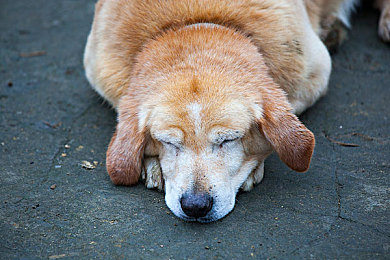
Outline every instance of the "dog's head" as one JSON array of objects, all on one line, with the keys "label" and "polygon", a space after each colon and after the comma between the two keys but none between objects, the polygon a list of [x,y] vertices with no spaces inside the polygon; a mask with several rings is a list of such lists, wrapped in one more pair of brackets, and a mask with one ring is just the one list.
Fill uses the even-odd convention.
[{"label": "dog's head", "polygon": [[[229,60],[224,64],[208,69],[210,63],[200,61],[189,69],[174,70],[160,73],[167,66],[155,67],[149,71],[136,71],[138,79],[134,80],[132,91],[122,98],[118,109],[119,115],[117,128],[107,153],[107,169],[113,182],[117,184],[128,185],[135,184],[140,176],[143,156],[158,156],[165,185],[166,203],[175,215],[183,219],[208,222],[222,218],[234,208],[236,193],[252,172],[258,170],[267,156],[275,149],[281,160],[294,170],[301,172],[308,169],[314,147],[314,135],[290,112],[291,108],[285,94],[268,75],[267,68],[256,48],[243,46],[240,41],[239,52],[234,54],[232,59],[241,59],[243,64],[238,64]],[[152,64],[153,58],[149,61],[142,64]],[[158,54],[148,55],[154,58]],[[172,57],[171,53],[163,57]],[[158,70],[160,74],[152,74]]]},{"label": "dog's head", "polygon": [[237,191],[250,174],[257,169],[274,148],[282,160],[292,169],[302,172],[308,169],[314,146],[314,136],[289,110],[289,104],[283,92],[276,88],[270,88],[262,93],[247,93],[224,91],[210,92],[203,84],[210,84],[210,81],[193,80],[186,83],[187,89],[180,84],[163,91],[143,104],[139,104],[131,97],[123,98],[117,130],[110,144],[107,156],[107,168],[114,183],[127,185],[136,183],[140,175],[142,158],[145,154],[151,156],[159,156],[160,163],[165,183],[166,203],[173,213],[182,219],[209,222],[223,217],[233,209]]}]

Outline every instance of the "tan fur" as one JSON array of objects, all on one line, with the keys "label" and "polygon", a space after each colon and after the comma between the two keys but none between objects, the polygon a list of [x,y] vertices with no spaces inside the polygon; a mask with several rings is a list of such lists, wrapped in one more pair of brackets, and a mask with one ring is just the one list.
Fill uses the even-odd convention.
[{"label": "tan fur", "polygon": [[344,0],[304,0],[306,8],[307,8],[310,20],[314,30],[317,34],[321,36],[322,39],[326,38],[326,36],[329,32],[333,23],[334,23],[337,18],[337,12],[341,5]]},{"label": "tan fur", "polygon": [[[339,18],[337,13],[341,6],[345,0],[304,0],[308,13],[311,22],[314,30],[319,35],[322,40],[326,40],[330,33],[334,32],[336,25],[336,30],[338,30],[339,22],[338,20]],[[375,0],[375,6],[379,9],[381,13],[378,25],[378,35],[386,42],[390,42],[390,0]],[[336,44],[332,44],[330,46],[326,43],[327,47],[334,47],[333,45],[340,45],[346,37],[346,32],[340,33],[336,31],[339,35]]]},{"label": "tan fur", "polygon": [[[120,98],[128,87],[136,55],[147,41],[168,29],[177,28],[187,24],[191,24],[204,21],[219,24],[238,29],[245,34],[249,35],[255,45],[261,52],[273,78],[291,96],[296,89],[309,74],[305,53],[306,43],[301,41],[305,36],[302,28],[305,19],[296,19],[297,16],[301,16],[300,1],[249,1],[245,0],[227,1],[198,1],[192,0],[178,1],[174,0],[162,1],[139,1],[99,1],[97,7],[93,26],[85,59],[88,77],[97,90],[102,94],[116,107]],[[96,62],[89,66],[89,60]],[[91,55],[88,50],[93,49]]]},{"label": "tan fur", "polygon": [[381,38],[386,42],[390,42],[390,0],[377,0],[376,2],[376,6],[380,9],[381,13],[378,29],[378,33]]},{"label": "tan fur", "polygon": [[[321,19],[318,5],[311,6],[312,13],[308,17],[303,1],[293,0],[239,0],[231,1],[209,0],[173,0],[159,1],[124,0],[116,1],[100,0],[97,4],[94,22],[87,44],[84,60],[87,77],[93,87],[116,108],[118,115],[118,125],[107,152],[107,170],[114,184],[127,185],[135,184],[141,176],[143,156],[154,159],[145,160],[144,174],[157,174],[147,180],[153,181],[155,187],[165,187],[167,204],[176,215],[185,218],[179,204],[181,194],[190,191],[205,192],[214,195],[215,211],[201,221],[211,221],[226,215],[233,207],[235,194],[240,186],[248,190],[263,177],[263,162],[274,148],[283,162],[296,171],[306,171],[309,166],[315,143],[314,136],[298,119],[293,113],[301,113],[326,92],[330,69],[330,59],[327,51],[317,35],[321,30]],[[161,170],[155,165],[159,160],[161,164]]]}]

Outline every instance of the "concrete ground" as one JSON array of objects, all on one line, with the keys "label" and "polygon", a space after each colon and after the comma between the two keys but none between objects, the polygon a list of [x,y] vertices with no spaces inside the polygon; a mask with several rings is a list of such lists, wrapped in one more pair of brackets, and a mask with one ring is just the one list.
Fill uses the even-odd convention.
[{"label": "concrete ground", "polygon": [[[135,187],[116,187],[111,183],[104,166],[106,148],[115,128],[115,114],[90,88],[85,78],[82,66],[83,49],[92,20],[94,1],[0,0],[0,221],[0,259],[63,258],[102,258],[111,259],[150,258],[175,259],[234,258],[331,258],[390,259],[390,176],[390,47],[379,40],[376,34],[378,13],[373,10],[361,10],[354,20],[354,26],[349,38],[333,58],[333,72],[330,83],[329,93],[300,118],[316,134],[317,144],[310,171],[302,174],[291,171],[274,155],[266,161],[265,178],[252,192],[238,194],[235,210],[224,219],[210,224],[186,223],[175,217],[165,205],[163,193],[145,189],[142,184]],[[80,166],[83,160],[98,162],[95,169],[87,170]]]}]

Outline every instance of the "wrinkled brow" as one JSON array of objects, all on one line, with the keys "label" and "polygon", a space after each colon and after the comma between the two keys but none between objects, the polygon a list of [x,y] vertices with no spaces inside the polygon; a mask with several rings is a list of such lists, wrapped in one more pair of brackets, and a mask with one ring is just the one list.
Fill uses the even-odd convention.
[{"label": "wrinkled brow", "polygon": [[209,138],[210,142],[218,144],[223,142],[224,141],[228,140],[232,140],[240,138],[244,136],[244,132],[241,130],[235,129],[221,128],[217,127],[219,128],[213,129],[214,130],[210,131]]},{"label": "wrinkled brow", "polygon": [[183,142],[184,135],[182,131],[180,129],[176,128],[169,128],[171,129],[153,131],[152,134],[153,138],[161,142],[176,144],[182,144]]}]

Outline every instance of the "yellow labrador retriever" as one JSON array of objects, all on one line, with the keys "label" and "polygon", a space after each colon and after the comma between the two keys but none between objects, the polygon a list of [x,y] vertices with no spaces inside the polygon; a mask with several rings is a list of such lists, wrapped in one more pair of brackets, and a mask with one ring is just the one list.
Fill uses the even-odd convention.
[{"label": "yellow labrador retriever", "polygon": [[326,92],[331,66],[330,55],[319,37],[326,29],[322,22],[328,18],[324,10],[331,16],[344,1],[262,0],[116,0],[101,0],[97,3],[94,21],[85,51],[84,62],[87,78],[96,91],[113,105],[118,113],[118,125],[107,152],[107,170],[113,182],[118,185],[133,185],[143,176],[147,187],[165,190],[167,205],[177,217],[191,221],[209,222],[222,218],[233,209],[238,189],[249,190],[263,179],[264,161],[273,150],[277,152],[281,160],[294,170],[301,172],[308,170],[315,143],[314,135],[295,116],[310,106]]}]

